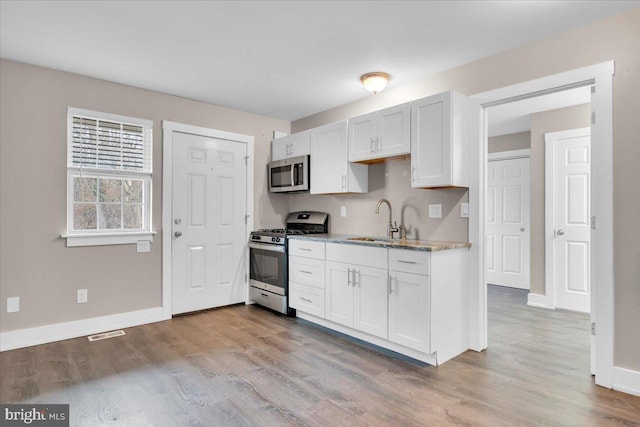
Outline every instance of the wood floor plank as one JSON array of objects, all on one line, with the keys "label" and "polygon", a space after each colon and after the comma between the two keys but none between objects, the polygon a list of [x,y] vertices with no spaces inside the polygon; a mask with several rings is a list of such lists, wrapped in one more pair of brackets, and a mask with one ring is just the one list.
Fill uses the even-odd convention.
[{"label": "wood floor plank", "polygon": [[589,318],[585,315],[561,311],[549,311],[526,306],[526,292],[489,287],[489,348],[481,353],[469,351],[436,368],[297,319],[287,318],[253,306],[234,306],[177,317],[172,320],[128,329],[127,335],[91,343],[81,338],[0,353],[0,400],[4,403],[70,403],[72,425],[77,426],[402,426],[640,426],[640,398],[595,386],[589,372]]}]

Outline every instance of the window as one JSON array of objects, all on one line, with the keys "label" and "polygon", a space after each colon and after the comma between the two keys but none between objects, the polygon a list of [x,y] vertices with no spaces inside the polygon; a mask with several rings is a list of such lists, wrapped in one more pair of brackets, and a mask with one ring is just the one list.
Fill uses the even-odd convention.
[{"label": "window", "polygon": [[67,235],[67,246],[77,246],[134,243],[138,240],[152,240],[151,223],[152,133],[152,121],[71,108],[67,110]]}]

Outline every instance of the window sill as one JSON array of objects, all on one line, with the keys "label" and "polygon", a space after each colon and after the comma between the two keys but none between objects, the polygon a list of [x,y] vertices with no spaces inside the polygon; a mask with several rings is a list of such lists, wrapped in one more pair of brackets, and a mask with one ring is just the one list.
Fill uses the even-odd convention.
[{"label": "window sill", "polygon": [[158,233],[154,231],[146,232],[110,233],[98,233],[76,234],[64,234],[59,237],[67,240],[66,247],[92,246],[130,244],[135,244],[139,241],[153,241],[153,236]]}]

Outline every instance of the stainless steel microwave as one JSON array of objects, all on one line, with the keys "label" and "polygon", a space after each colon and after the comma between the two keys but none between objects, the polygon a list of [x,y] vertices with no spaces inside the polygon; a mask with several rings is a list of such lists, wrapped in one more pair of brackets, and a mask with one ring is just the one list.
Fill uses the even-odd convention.
[{"label": "stainless steel microwave", "polygon": [[309,155],[302,156],[284,159],[276,161],[270,162],[268,167],[269,181],[269,192],[300,192],[309,191],[309,167],[310,159]]}]

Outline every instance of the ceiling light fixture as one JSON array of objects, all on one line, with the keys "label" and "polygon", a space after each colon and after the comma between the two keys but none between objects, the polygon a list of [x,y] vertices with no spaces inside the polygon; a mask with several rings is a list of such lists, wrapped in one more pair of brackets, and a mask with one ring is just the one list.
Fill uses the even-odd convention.
[{"label": "ceiling light fixture", "polygon": [[367,73],[361,76],[360,80],[366,89],[374,94],[375,94],[383,90],[386,86],[390,78],[389,74],[382,72],[370,72],[372,73]]}]

